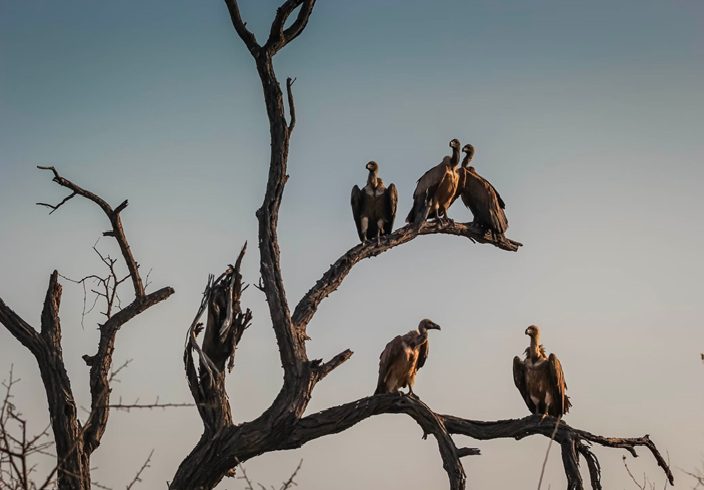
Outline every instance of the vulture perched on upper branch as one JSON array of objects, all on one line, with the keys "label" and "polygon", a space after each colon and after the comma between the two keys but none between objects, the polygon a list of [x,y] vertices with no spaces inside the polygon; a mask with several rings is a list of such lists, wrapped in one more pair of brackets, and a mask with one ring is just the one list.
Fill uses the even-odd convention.
[{"label": "vulture perched on upper branch", "polygon": [[509,226],[504,210],[505,204],[501,197],[491,183],[477,173],[474,167],[469,165],[474,153],[474,147],[468,143],[462,150],[465,154],[460,171],[460,183],[458,191],[464,204],[469,208],[473,215],[475,223],[479,224],[485,230],[490,230],[494,238],[503,235]]},{"label": "vulture perched on upper branch", "polygon": [[365,166],[369,172],[366,186],[361,190],[356,184],[351,191],[351,204],[358,235],[362,243],[375,238],[378,244],[381,234],[391,234],[393,227],[398,199],[396,187],[392,182],[387,189],[383,183],[382,179],[378,177],[378,163],[371,161]]},{"label": "vulture perched on upper branch", "polygon": [[545,416],[549,414],[555,417],[559,417],[567,413],[572,404],[565,392],[567,388],[561,364],[554,353],[547,356],[540,342],[540,330],[536,325],[531,325],[525,330],[525,334],[530,336],[530,345],[525,351],[526,357],[523,361],[517,355],[513,359],[513,371],[514,381],[528,408],[533,414]]},{"label": "vulture perched on upper branch", "polygon": [[428,330],[433,329],[441,330],[439,326],[427,318],[420,321],[417,331],[413,329],[404,335],[397,336],[387,344],[380,356],[378,383],[375,394],[396,393],[402,388],[407,386],[410,394],[414,394],[412,389],[417,371],[425,364],[429,352],[428,335]]},{"label": "vulture perched on upper branch", "polygon": [[424,173],[418,181],[413,194],[414,203],[406,219],[407,223],[420,224],[428,217],[447,218],[447,210],[455,198],[459,182],[459,174],[456,168],[459,163],[460,143],[458,139],[452,139],[449,144],[453,151],[451,157],[445,156],[441,163]]}]

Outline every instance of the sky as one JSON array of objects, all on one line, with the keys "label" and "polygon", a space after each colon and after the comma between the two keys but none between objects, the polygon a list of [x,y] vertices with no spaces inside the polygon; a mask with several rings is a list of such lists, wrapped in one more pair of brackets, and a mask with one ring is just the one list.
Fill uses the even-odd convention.
[{"label": "sky", "polygon": [[[356,354],[316,387],[308,413],[366,396],[375,389],[379,354],[387,341],[428,316],[444,328],[431,334],[430,359],[417,378],[415,392],[437,412],[488,420],[521,417],[528,413],[512,382],[511,359],[527,347],[526,326],[540,324],[545,347],[561,359],[574,406],[565,419],[570,425],[607,436],[650,436],[673,463],[677,488],[691,488],[684,473],[704,462],[704,389],[702,292],[704,232],[700,201],[704,172],[704,3],[698,0],[635,0],[580,2],[569,0],[319,1],[304,33],[275,57],[279,80],[293,75],[297,115],[279,227],[283,274],[292,305],[357,238],[349,206],[349,190],[366,179],[365,163],[377,160],[383,180],[399,187],[399,226],[409,207],[416,178],[446,155],[451,137],[476,146],[476,169],[495,184],[507,204],[508,236],[525,244],[517,254],[447,236],[422,237],[357,265],[336,293],[325,300],[309,328],[308,356],[327,359],[348,347]],[[184,338],[209,273],[221,273],[246,240],[250,245],[243,269],[246,282],[259,281],[255,210],[261,205],[268,168],[269,136],[261,89],[252,59],[231,26],[225,5],[220,1],[152,0],[112,2],[0,1],[0,298],[36,327],[51,270],[75,279],[102,270],[91,248],[108,224],[95,205],[76,198],[51,216],[34,202],[59,202],[66,194],[34,165],[54,164],[62,174],[115,204],[130,199],[122,218],[134,252],[155,288],[171,285],[177,294],[123,327],[118,336],[115,364],[134,359],[113,389],[113,400],[190,402],[181,360]],[[278,485],[303,458],[299,489],[447,488],[436,443],[422,440],[420,428],[407,416],[387,415],[366,420],[345,433],[311,442],[299,450],[265,455],[246,464],[250,478]],[[102,445],[93,456],[94,480],[115,489],[128,484],[152,448],[155,452],[141,488],[162,488],[200,436],[202,424],[194,408],[112,413]],[[242,339],[228,387],[236,421],[251,420],[268,407],[281,386],[282,372],[263,294],[249,287],[243,301],[254,311],[254,323]],[[464,459],[470,489],[536,488],[548,439],[479,441],[458,437],[458,444],[480,448],[483,455]],[[88,371],[80,356],[96,351],[98,312],[81,319],[83,289],[63,279],[62,318],[65,360],[80,406],[89,406]],[[6,330],[0,329],[0,379],[13,367],[22,380],[15,401],[38,431],[47,424],[46,401],[34,359]],[[634,488],[621,463],[622,451],[596,447],[606,488]],[[242,15],[262,42],[279,2],[241,0]],[[642,457],[628,462],[634,472],[662,485],[663,477],[651,456],[640,450]],[[566,485],[558,450],[551,452],[543,488]],[[458,202],[449,214],[467,222],[471,214]],[[218,489],[244,489],[242,480],[225,479]],[[118,253],[105,237],[97,244],[104,252]]]}]

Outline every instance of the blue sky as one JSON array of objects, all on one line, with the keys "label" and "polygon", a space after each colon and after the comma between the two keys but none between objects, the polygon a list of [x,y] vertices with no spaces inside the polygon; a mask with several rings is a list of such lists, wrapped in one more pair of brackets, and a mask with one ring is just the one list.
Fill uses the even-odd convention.
[{"label": "blue sky", "polygon": [[[703,223],[700,215],[704,149],[704,5],[699,1],[368,1],[319,1],[305,33],[276,57],[278,77],[294,76],[298,122],[293,136],[280,230],[284,275],[292,303],[357,239],[349,208],[349,188],[364,181],[366,161],[378,160],[382,178],[400,188],[399,217],[406,214],[416,178],[448,152],[447,142],[454,136],[477,147],[476,168],[495,184],[508,204],[509,236],[526,244],[517,255],[450,237],[425,237],[359,265],[323,306],[310,328],[309,355],[328,358],[348,346],[356,355],[315,390],[311,411],[360,397],[374,390],[379,352],[388,340],[429,316],[445,328],[432,338],[431,359],[418,377],[416,392],[436,410],[474,418],[515,418],[526,411],[511,381],[510,360],[526,347],[525,326],[542,325],[545,346],[560,355],[574,402],[570,424],[607,435],[651,435],[679,468],[691,468],[704,458],[700,351],[704,349],[701,302]],[[63,174],[115,203],[131,200],[123,219],[139,262],[152,269],[153,286],[174,285],[177,295],[121,331],[116,360],[136,359],[113,393],[126,399],[189,400],[180,360],[183,339],[208,273],[221,271],[245,240],[256,244],[255,212],[263,197],[269,141],[261,91],[252,60],[233,30],[224,5],[219,1],[61,2],[0,2],[0,297],[36,325],[48,275],[54,268],[73,278],[98,269],[90,248],[107,224],[94,207],[76,200],[50,217],[34,202],[60,200],[64,195],[34,164],[54,163]],[[385,415],[338,436],[316,441],[299,451],[266,456],[250,464],[251,475],[276,484],[304,457],[300,488],[431,488],[442,488],[446,480],[434,444],[422,441],[413,421]],[[144,488],[163,484],[198,437],[201,425],[193,409],[113,415],[95,462],[98,482],[115,487],[126,484],[152,447],[157,451]],[[255,314],[229,384],[236,419],[255,418],[279,390],[281,374],[263,296],[251,287],[246,299]],[[536,481],[547,440],[476,442],[485,455],[464,462],[474,488],[506,488]],[[87,404],[87,371],[79,356],[94,350],[96,314],[80,327],[82,291],[66,283],[62,305],[67,362],[78,397]],[[0,370],[13,363],[24,379],[17,400],[41,427],[47,415],[34,361],[9,334],[0,330]],[[278,2],[242,1],[243,15],[262,41]],[[608,488],[630,488],[617,451],[599,449]],[[553,489],[564,485],[557,451],[547,470]],[[252,245],[245,266],[246,280],[258,281],[257,255]],[[660,480],[654,463],[646,456],[632,464]],[[466,221],[470,213],[458,204],[449,214]],[[239,481],[226,481],[221,488],[243,488]],[[678,473],[678,488],[688,488]]]}]

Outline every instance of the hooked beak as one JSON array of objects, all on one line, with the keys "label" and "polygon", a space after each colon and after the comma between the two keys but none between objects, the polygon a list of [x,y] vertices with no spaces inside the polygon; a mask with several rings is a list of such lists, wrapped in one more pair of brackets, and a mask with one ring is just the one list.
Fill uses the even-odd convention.
[{"label": "hooked beak", "polygon": [[524,333],[526,334],[524,335],[530,335],[529,329],[530,327],[526,329]]},{"label": "hooked beak", "polygon": [[428,329],[434,329],[441,330],[441,327],[438,325],[434,323],[431,323],[425,327]]}]

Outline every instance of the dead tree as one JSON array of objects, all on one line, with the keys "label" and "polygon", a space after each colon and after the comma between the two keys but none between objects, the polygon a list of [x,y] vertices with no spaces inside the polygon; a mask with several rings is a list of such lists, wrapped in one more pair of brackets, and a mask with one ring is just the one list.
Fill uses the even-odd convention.
[{"label": "dead tree", "polygon": [[[599,461],[589,447],[591,443],[625,449],[635,456],[635,448],[642,445],[651,451],[671,482],[673,478],[668,466],[649,438],[608,438],[573,428],[562,422],[555,431],[555,419],[540,424],[539,417],[532,416],[516,420],[484,422],[437,414],[416,397],[381,395],[364,398],[303,417],[315,386],[353,354],[350,350],[343,351],[327,361],[309,359],[306,347],[307,328],[321,302],[338,288],[355,264],[423,235],[443,233],[466,237],[475,242],[488,243],[507,251],[517,251],[521,244],[501,237],[496,239],[469,224],[449,223],[424,223],[419,227],[409,225],[381,238],[380,243],[359,244],[343,254],[290,311],[280,263],[277,225],[283,192],[287,179],[287,162],[290,138],[296,121],[291,78],[287,79],[286,88],[290,118],[286,120],[284,97],[273,67],[273,58],[278,52],[302,33],[310,18],[316,0],[287,0],[278,8],[266,42],[261,45],[241,17],[237,0],[225,0],[234,28],[252,56],[261,81],[269,124],[271,145],[268,180],[262,205],[257,212],[261,279],[259,287],[265,293],[284,373],[282,387],[270,406],[256,420],[235,424],[225,387],[225,360],[232,357],[243,332],[252,316],[248,309],[244,314],[240,305],[241,281],[239,267],[245,250],[240,253],[236,264],[218,279],[209,281],[198,314],[189,329],[184,358],[187,379],[204,425],[204,432],[195,447],[180,465],[169,487],[174,490],[211,489],[225,476],[232,476],[239,464],[267,452],[297,448],[311,440],[343,431],[371,416],[388,413],[404,413],[413,418],[427,435],[431,434],[436,439],[451,490],[465,489],[466,478],[460,457],[479,453],[475,448],[457,448],[451,435],[460,434],[480,439],[510,438],[517,439],[536,434],[551,437],[554,431],[556,442],[560,444],[569,489],[582,489],[583,484],[578,468],[580,455],[586,460],[593,489],[601,489]],[[204,328],[198,320],[208,308],[208,319],[202,347],[197,343],[197,335]],[[222,305],[221,298],[227,298],[227,306]],[[199,357],[196,367],[194,353]]]},{"label": "dead tree", "polygon": [[[126,200],[114,208],[96,194],[84,189],[60,175],[54,167],[38,167],[52,173],[54,182],[72,192],[57,205],[37,203],[50,208],[54,212],[76,196],[82,197],[96,204],[108,218],[111,228],[102,235],[115,238],[129,274],[123,279],[114,278],[112,287],[108,287],[105,298],[106,302],[105,321],[99,325],[100,336],[96,353],[82,356],[90,371],[90,386],[91,400],[89,416],[83,421],[79,420],[76,403],[64,362],[61,339],[62,333],[59,311],[62,290],[57,270],[51,274],[41,317],[41,328],[37,330],[26,322],[0,299],[0,321],[15,338],[30,351],[37,361],[47,398],[57,458],[56,477],[58,488],[87,490],[91,489],[90,459],[92,454],[99,446],[107,425],[110,407],[111,381],[111,368],[116,336],[121,327],[131,319],[170,296],[174,291],[168,286],[147,294],[139,266],[128,243],[120,215],[129,204]],[[130,303],[116,311],[113,292],[120,282],[127,279],[131,280],[134,297]],[[106,264],[114,276],[114,263],[110,258]]]}]

